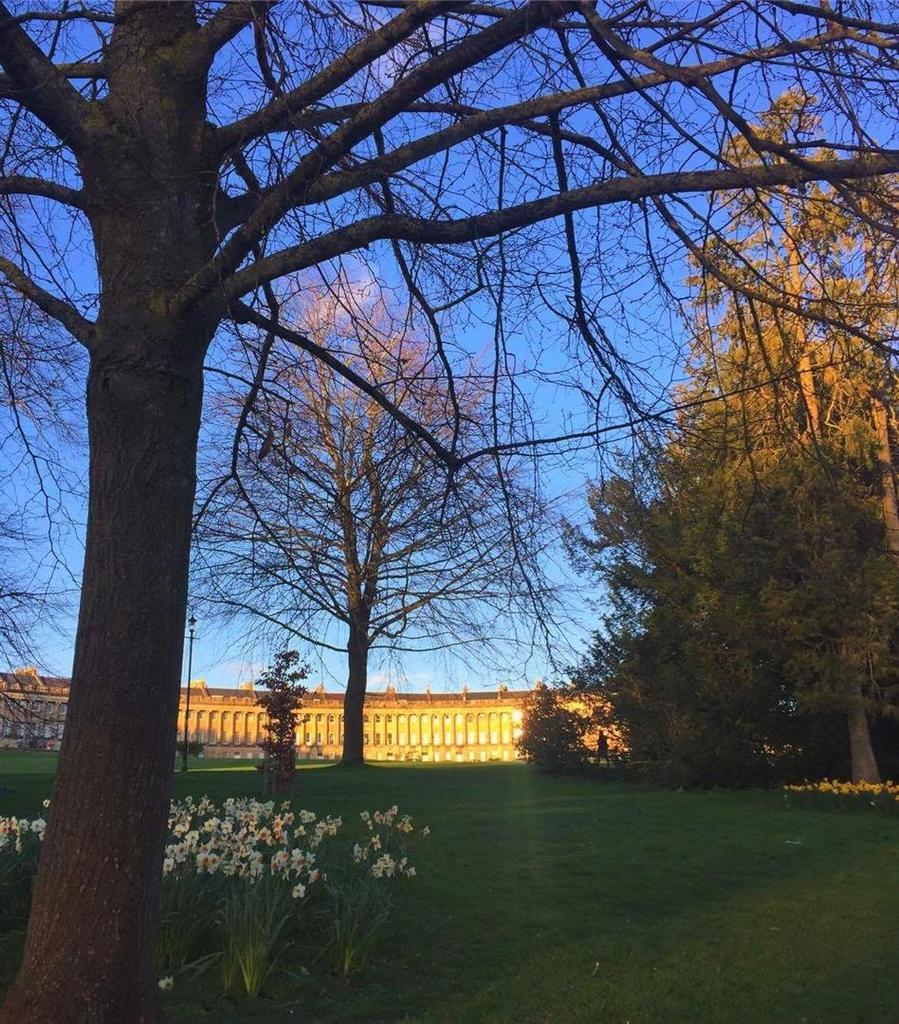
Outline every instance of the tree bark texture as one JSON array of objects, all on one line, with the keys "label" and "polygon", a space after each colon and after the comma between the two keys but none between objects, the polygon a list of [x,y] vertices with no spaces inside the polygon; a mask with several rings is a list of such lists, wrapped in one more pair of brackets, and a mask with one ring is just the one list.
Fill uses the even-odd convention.
[{"label": "tree bark texture", "polygon": [[896,474],[893,456],[893,450],[890,426],[890,412],[885,401],[877,396],[873,403],[873,418],[879,446],[878,458],[881,478],[881,502],[887,548],[895,558],[899,560],[899,498],[897,494]]},{"label": "tree bark texture", "polygon": [[364,704],[367,686],[368,650],[368,641],[367,630],[363,624],[352,622],[350,628],[350,634],[348,644],[348,678],[344,704],[344,739],[341,763],[348,765],[356,765],[364,763]]},{"label": "tree bark texture", "polygon": [[133,4],[117,24],[107,55],[109,94],[100,113],[104,130],[90,137],[80,157],[87,213],[94,235],[102,297],[90,354],[87,396],[89,443],[89,507],[82,589],[67,719],[21,969],[0,1012],[1,1024],[140,1024],[162,1020],[154,956],[163,849],[173,770],[182,655],[204,356],[218,319],[208,306],[180,319],[171,314],[171,298],[214,251],[213,206],[214,179],[204,156],[205,77],[169,45],[193,16],[193,5]]},{"label": "tree bark texture", "polygon": [[69,707],[22,967],[0,1014],[2,1021],[66,1024],[150,1022],[160,1020],[154,951],[163,844],[174,759],[197,440],[202,398],[200,365],[150,376],[129,367],[97,359],[89,374],[90,498],[85,564]]},{"label": "tree bark texture", "polygon": [[853,782],[880,782],[880,775],[871,739],[870,727],[866,710],[859,692],[857,701],[853,702],[848,711],[848,723],[851,764],[851,777]]}]

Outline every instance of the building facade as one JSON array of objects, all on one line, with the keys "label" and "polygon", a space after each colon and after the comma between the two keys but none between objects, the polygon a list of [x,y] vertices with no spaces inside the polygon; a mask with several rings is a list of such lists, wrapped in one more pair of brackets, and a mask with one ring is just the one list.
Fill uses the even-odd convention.
[{"label": "building facade", "polygon": [[[512,691],[502,686],[494,691],[400,693],[393,687],[367,696],[364,717],[365,758],[374,761],[476,762],[517,760],[516,741],[521,733],[523,703],[529,691]],[[251,682],[234,689],[209,687],[203,680],[192,681],[188,713],[187,689],[182,687],[178,721],[178,742],[183,741],[186,724],[189,740],[202,744],[205,757],[257,758],[261,755],[259,744],[265,733],[266,715],[259,705]],[[58,749],[68,698],[68,679],[44,679],[30,669],[0,676],[0,745]],[[305,695],[297,726],[297,756],[302,759],[337,759],[341,755],[343,740],[343,693],[328,692],[320,685]],[[16,712],[4,714],[4,706]]]},{"label": "building facade", "polygon": [[11,747],[58,750],[68,705],[69,682],[68,678],[41,676],[32,667],[8,673],[0,673],[0,747]]},{"label": "building facade", "polygon": [[[516,760],[515,742],[521,734],[523,701],[529,691],[512,691],[504,687],[491,691],[401,693],[389,686],[386,691],[367,694],[364,717],[364,756],[371,761],[477,762]],[[259,741],[264,735],[266,713],[258,706],[251,684],[244,684],[237,690],[207,687],[201,680],[192,682],[187,730],[190,740],[202,743],[207,757],[259,757]],[[343,693],[327,692],[321,685],[305,694],[297,725],[297,756],[302,759],[337,759],[341,755],[343,740]],[[184,736],[187,690],[182,690],[179,718],[179,738]]]}]

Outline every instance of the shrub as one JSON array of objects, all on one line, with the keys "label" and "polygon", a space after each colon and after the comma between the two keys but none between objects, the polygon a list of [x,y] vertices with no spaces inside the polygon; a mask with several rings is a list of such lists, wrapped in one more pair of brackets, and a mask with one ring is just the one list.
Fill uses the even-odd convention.
[{"label": "shrub", "polygon": [[541,685],[533,691],[525,701],[522,733],[516,744],[518,749],[527,759],[546,771],[560,772],[581,770],[587,765],[590,752],[584,740],[590,725],[589,721],[571,707],[566,706],[566,691]]},{"label": "shrub", "polygon": [[275,655],[274,663],[259,677],[258,684],[268,692],[257,697],[257,702],[267,713],[266,734],[260,745],[264,753],[267,773],[272,791],[276,792],[287,788],[292,780],[295,770],[296,752],[296,718],[306,691],[301,681],[309,676],[308,666],[299,664],[299,653],[286,649]]}]

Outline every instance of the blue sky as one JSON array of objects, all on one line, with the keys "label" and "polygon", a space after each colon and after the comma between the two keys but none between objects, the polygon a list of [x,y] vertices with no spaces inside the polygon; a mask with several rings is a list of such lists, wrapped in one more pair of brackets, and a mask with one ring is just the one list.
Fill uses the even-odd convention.
[{"label": "blue sky", "polygon": [[[576,230],[597,258],[584,262],[585,284],[595,317],[613,343],[639,365],[639,386],[645,406],[664,403],[681,364],[684,332],[677,304],[658,287],[647,253],[641,217],[634,209],[623,206],[585,212],[577,217]],[[505,300],[501,320],[505,344],[519,371],[527,366],[533,373],[522,385],[541,434],[550,435],[591,425],[592,411],[581,397],[600,391],[603,381],[595,367],[574,366],[565,320],[536,298],[543,286],[561,309],[571,304],[567,262],[558,222],[528,230],[508,241],[510,261],[523,256],[537,277],[529,292],[524,271]],[[36,657],[42,668],[64,674],[70,672],[82,549],[84,506],[79,496],[62,495],[50,536],[43,515],[47,497],[38,486],[35,467],[6,435],[0,433],[0,457],[14,473],[14,492],[6,495],[9,504],[25,509],[32,538],[28,551],[10,557],[10,567],[47,580],[64,593],[67,604],[55,623],[42,622],[34,635]],[[492,687],[502,682],[520,686],[551,671],[545,656],[497,655],[492,664],[469,666],[453,652],[442,655],[412,655],[370,665],[375,687],[390,679],[408,687]],[[269,660],[275,640],[255,641],[250,621],[223,626],[201,616],[194,656],[194,674],[216,685],[233,686],[259,671]],[[83,222],[69,236],[58,209],[35,203],[33,219],[36,235],[67,239],[68,253],[43,282],[54,290],[75,293],[85,314],[94,315],[97,284],[91,245]],[[606,438],[602,453],[587,444],[569,452],[558,450],[541,463],[544,490],[555,500],[557,513],[577,520],[584,515],[583,493],[586,482],[595,478],[617,442],[627,445],[627,431]],[[570,663],[589,632],[591,602],[602,599],[586,582],[576,579],[559,551],[551,571],[569,587],[570,608],[555,645],[560,663]],[[494,308],[485,297],[458,309],[448,327],[460,356],[492,351],[496,321]],[[83,414],[77,410],[77,395],[83,387],[83,356],[68,389],[76,400],[71,412],[73,436],[59,451],[56,471],[75,484],[86,481]],[[681,139],[667,149],[647,137],[647,167],[700,166],[706,159]],[[667,286],[682,295],[686,266],[667,238],[651,237],[663,262]],[[345,670],[340,655],[307,652],[313,675],[335,690],[343,685]],[[396,282],[389,248],[375,244],[365,254],[367,272],[388,287]],[[226,74],[218,112],[227,117],[248,98],[241,73],[232,80]],[[59,52],[59,59],[75,58],[89,28],[75,26],[63,41],[72,53]],[[698,110],[691,96],[666,93],[666,101],[688,118]],[[500,99],[517,91],[512,74],[489,81]],[[601,424],[622,420],[623,411],[612,399],[601,409]],[[454,184],[453,202],[464,205],[468,181],[463,174]],[[536,186],[523,174],[514,201],[530,197]],[[572,185],[590,177],[592,167],[572,164]],[[756,101],[751,76],[746,76],[743,94],[748,105]],[[513,263],[510,276],[515,279],[519,268]],[[214,348],[210,361],[222,358]]]},{"label": "blue sky", "polygon": [[[82,497],[60,492],[61,507],[54,518],[59,525],[48,544],[42,492],[26,459],[18,467],[16,501],[28,507],[34,541],[13,560],[28,572],[36,559],[53,569],[53,584],[64,596],[62,613],[39,624],[34,634],[35,661],[48,673],[68,675],[71,671],[77,607],[77,587],[83,555],[85,507]],[[550,436],[589,425],[591,412],[574,386],[590,389],[589,375],[572,381],[565,329],[551,314],[535,315],[524,297],[519,308],[507,306],[503,322],[506,346],[522,367],[529,364],[538,372],[522,382],[540,436]],[[455,649],[433,654],[372,654],[370,677],[374,690],[392,682],[405,689],[495,688],[500,682],[519,688],[556,673],[542,649],[525,658],[520,649],[499,650],[485,665]],[[617,292],[604,318],[609,337],[641,365],[647,386],[647,399],[663,399],[678,367],[683,328],[674,310],[663,303],[635,272],[631,284]],[[200,620],[194,649],[193,678],[205,678],[210,685],[232,687],[258,673],[269,663],[277,638],[257,638],[258,622],[249,617],[224,626],[193,606]],[[556,516],[582,523],[586,511],[584,493],[587,482],[595,479],[618,441],[627,444],[628,430],[608,438],[601,452],[589,441],[568,450],[551,450],[539,461],[542,486]],[[601,596],[587,580],[577,578],[559,547],[548,568],[552,576],[565,585],[567,599],[553,645],[557,665],[572,665],[587,641]],[[487,302],[469,305],[461,322],[444,324],[459,355],[479,355],[492,350],[495,312]],[[71,410],[72,438],[58,453],[69,480],[87,481],[84,414],[76,400]],[[345,656],[309,647],[301,651],[312,669],[312,678],[337,691],[345,686]],[[89,245],[83,245],[79,262],[70,262],[66,270],[85,293],[95,288],[95,271]],[[368,255],[365,271],[389,287],[391,270],[375,248]],[[619,271],[638,266],[638,254],[623,244],[612,255]],[[603,422],[613,423],[624,418],[624,412],[612,402]],[[14,446],[0,446],[0,458],[22,457]],[[86,366],[82,357],[73,389],[77,395]],[[676,269],[671,283],[682,290],[683,271]],[[214,344],[208,363],[215,364],[220,352]],[[346,642],[332,631],[327,639],[338,644]],[[209,437],[201,434],[201,460]]]},{"label": "blue sky", "polygon": [[[373,654],[370,669],[370,685],[377,690],[391,682],[403,689],[457,689],[464,685],[487,690],[503,682],[517,688],[554,674],[542,650],[526,659],[518,652],[499,650],[490,664],[482,665],[458,652]],[[61,532],[54,544],[60,558],[53,575],[56,586],[65,591],[64,609],[51,621],[47,618],[34,632],[34,657],[46,673],[68,675],[71,669],[77,613],[77,585],[83,553],[85,506],[76,496],[66,496],[64,512],[72,524]],[[267,665],[276,642],[274,638],[256,638],[258,626],[250,617],[224,626],[195,606],[199,621],[193,656],[193,678],[205,678],[210,685],[231,687],[257,674]],[[542,483],[557,515],[576,521],[584,516],[583,490],[587,481],[595,477],[598,465],[596,454],[590,447],[566,456],[554,454],[541,462]],[[560,548],[550,567],[551,575],[566,583],[569,600],[564,611],[565,621],[557,636],[555,654],[562,664],[571,663],[589,634],[590,606],[597,598],[588,581],[575,578]],[[571,418],[583,415],[568,392],[543,385],[532,397],[545,434],[563,429]],[[345,686],[345,657],[336,653],[300,647],[316,682],[322,680],[328,689],[339,690]],[[86,481],[87,471],[83,422],[76,423],[75,441],[61,453],[73,477]],[[49,558],[49,547],[39,521],[28,553],[21,552],[19,562],[26,567],[35,556]],[[36,502],[33,474],[22,471],[20,495],[30,506]],[[478,331],[470,328],[464,346],[476,352],[484,343]],[[510,347],[527,348],[527,336],[509,338]],[[185,644],[184,676],[187,670],[187,648]],[[341,642],[333,631],[328,638]]]},{"label": "blue sky", "polygon": [[[404,689],[457,689],[464,685],[485,690],[503,683],[518,688],[555,673],[542,649],[525,658],[520,649],[499,650],[486,665],[456,650],[427,654],[418,653],[371,655],[370,678],[374,690],[392,682]],[[562,379],[552,384],[552,373],[565,367],[562,338],[546,337],[556,325],[509,317],[506,344],[522,361],[533,358],[539,348],[542,381],[528,381],[529,399],[542,435],[553,435],[584,423],[588,410]],[[78,576],[83,556],[85,505],[77,496],[64,495],[64,512],[71,525],[61,530],[54,543],[59,555],[53,583],[65,592],[65,607],[55,620],[42,623],[34,632],[35,659],[49,674],[70,674],[76,622]],[[193,676],[216,686],[233,686],[259,673],[268,663],[277,640],[270,636],[257,638],[258,622],[249,617],[226,625],[213,620],[195,605],[199,621],[193,659]],[[582,522],[585,512],[584,487],[599,472],[599,454],[590,442],[571,452],[551,451],[539,462],[543,486],[556,516]],[[553,651],[559,664],[572,664],[588,638],[594,608],[600,597],[587,580],[576,578],[560,547],[548,567],[552,576],[565,584],[567,599]],[[35,518],[34,541],[20,563],[26,567],[36,555],[46,559],[50,553],[41,516],[42,505],[33,475],[24,463],[18,475],[20,490],[17,497],[31,508]],[[459,350],[477,355],[492,346],[492,310],[486,307],[470,311],[466,322],[453,339]],[[322,680],[328,689],[341,690],[345,683],[346,664],[342,655],[309,647],[301,651],[311,667],[313,681]],[[73,440],[60,453],[70,477],[85,482],[87,475],[84,416],[76,404],[72,412],[74,425]],[[70,272],[79,279],[90,280],[94,274],[90,259],[81,267],[70,267]],[[654,313],[670,332],[675,326],[667,310],[657,305]],[[635,292],[632,302],[642,302],[641,317],[649,319],[644,295]],[[346,642],[332,630],[327,639],[338,644]],[[201,435],[201,456],[210,439]],[[366,269],[376,274],[381,270],[376,263]],[[647,360],[655,355],[647,347],[643,354]]]}]

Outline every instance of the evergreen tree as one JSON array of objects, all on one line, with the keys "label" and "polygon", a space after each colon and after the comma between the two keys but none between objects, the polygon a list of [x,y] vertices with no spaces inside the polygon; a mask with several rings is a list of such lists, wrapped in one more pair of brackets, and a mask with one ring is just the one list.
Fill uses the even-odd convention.
[{"label": "evergreen tree", "polygon": [[517,749],[523,756],[543,770],[553,772],[569,772],[581,770],[587,765],[590,752],[585,739],[591,725],[590,717],[572,707],[571,694],[567,690],[538,685],[525,701],[521,735],[516,742]]},{"label": "evergreen tree", "polygon": [[[899,546],[892,412],[896,391],[886,340],[896,332],[896,265],[883,257],[891,248],[875,217],[850,225],[830,188],[814,186],[801,196],[779,189],[730,196],[710,215],[728,223],[694,253],[699,272],[695,337],[681,414],[660,461],[631,466],[630,480],[616,480],[591,494],[594,537],[576,540],[610,590],[612,608],[582,675],[612,689],[636,750],[685,781],[760,781],[803,769],[827,769],[835,713],[846,717],[853,779],[879,778],[869,722],[891,712],[897,675],[896,628]],[[791,90],[772,106],[754,132],[769,145],[789,147],[815,135],[822,115],[814,98]],[[745,135],[724,150],[737,166],[752,157]]]}]

